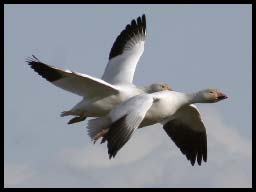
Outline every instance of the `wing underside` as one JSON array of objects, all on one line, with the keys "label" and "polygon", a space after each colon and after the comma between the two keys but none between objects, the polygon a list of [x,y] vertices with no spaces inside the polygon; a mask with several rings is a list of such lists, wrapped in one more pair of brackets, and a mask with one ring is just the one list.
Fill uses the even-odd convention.
[{"label": "wing underside", "polygon": [[56,86],[65,90],[86,98],[89,98],[101,95],[104,96],[109,95],[116,94],[120,91],[114,86],[100,79],[95,78],[88,75],[82,74],[77,72],[73,72],[69,70],[63,70],[46,64],[42,62],[34,56],[32,57],[34,58],[28,58],[27,61],[31,68],[41,76]]},{"label": "wing underside", "polygon": [[144,45],[146,34],[146,18],[144,14],[142,17],[138,17],[137,20],[132,20],[132,22],[126,26],[126,27],[119,35],[116,39],[111,49],[109,56],[109,61],[102,77],[102,79],[112,84],[128,83],[132,83],[135,70],[138,62],[144,50]]}]

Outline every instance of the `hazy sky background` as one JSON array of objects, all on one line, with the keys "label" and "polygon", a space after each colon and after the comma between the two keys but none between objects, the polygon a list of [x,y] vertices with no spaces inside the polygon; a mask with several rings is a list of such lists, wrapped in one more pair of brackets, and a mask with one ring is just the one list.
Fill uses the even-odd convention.
[{"label": "hazy sky background", "polygon": [[[252,13],[251,5],[5,5],[4,14],[4,136],[4,187],[252,187],[252,182],[252,83],[251,69],[252,63]],[[147,36],[144,53],[137,67],[134,82],[138,85],[148,85],[154,82],[164,82],[170,84],[172,88],[179,91],[190,92],[210,87],[219,89],[228,95],[230,99],[214,104],[198,104],[207,129],[208,145],[208,161],[200,166],[196,165],[192,167],[185,157],[164,132],[159,124],[137,131],[111,162],[108,158],[106,145],[92,144],[86,132],[87,121],[73,125],[67,125],[69,118],[60,118],[60,112],[72,108],[81,98],[54,86],[42,78],[25,63],[25,58],[34,54],[42,61],[61,68],[69,69],[97,77],[101,77],[107,62],[109,52],[116,37],[130,21],[146,13],[147,25]]]}]

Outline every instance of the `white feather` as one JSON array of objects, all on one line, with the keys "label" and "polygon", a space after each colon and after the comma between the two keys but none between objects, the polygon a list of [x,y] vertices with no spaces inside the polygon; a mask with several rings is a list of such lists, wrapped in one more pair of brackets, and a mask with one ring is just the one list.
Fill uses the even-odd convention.
[{"label": "white feather", "polygon": [[144,50],[144,41],[140,41],[134,45],[131,49],[125,50],[122,54],[110,59],[108,63],[104,73],[102,77],[102,79],[112,84],[124,84],[128,83],[128,84],[132,83],[136,67],[139,60]]}]

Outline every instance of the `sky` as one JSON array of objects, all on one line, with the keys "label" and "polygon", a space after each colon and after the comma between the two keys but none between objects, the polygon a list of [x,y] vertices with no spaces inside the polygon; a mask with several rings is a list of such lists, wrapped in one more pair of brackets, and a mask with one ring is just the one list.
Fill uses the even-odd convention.
[{"label": "sky", "polygon": [[[4,5],[4,184],[5,188],[18,187],[142,187],[148,188],[169,187],[211,187],[252,187],[252,5],[241,5],[234,5]],[[119,152],[115,158],[109,161],[106,145],[92,144],[86,130],[87,121],[72,125],[67,124],[69,118],[60,116],[61,111],[68,110],[81,100],[80,97],[56,87],[42,78],[27,65],[25,59],[33,54],[44,62],[60,68],[73,70],[100,78],[108,61],[108,54],[116,37],[132,19],[145,13],[147,21],[147,34],[144,53],[137,66],[133,83],[139,86],[145,86],[155,82],[166,82],[176,91],[191,92],[207,88],[218,88],[230,98],[214,104],[197,104],[206,127],[208,143],[208,161],[200,166],[191,164],[165,133],[159,123],[136,131],[134,135]]]}]

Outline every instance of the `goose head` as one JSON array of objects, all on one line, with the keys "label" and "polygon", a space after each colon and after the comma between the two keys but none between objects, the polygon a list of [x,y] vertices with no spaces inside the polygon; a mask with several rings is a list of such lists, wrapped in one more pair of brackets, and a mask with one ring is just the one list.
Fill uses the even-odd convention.
[{"label": "goose head", "polygon": [[206,90],[199,91],[196,95],[196,100],[198,100],[203,103],[212,103],[220,101],[229,98],[226,95],[216,89],[204,89]]},{"label": "goose head", "polygon": [[168,90],[172,91],[171,87],[169,85],[165,83],[153,83],[155,84],[151,84],[147,89],[147,92],[150,93],[161,91],[166,90]]}]

